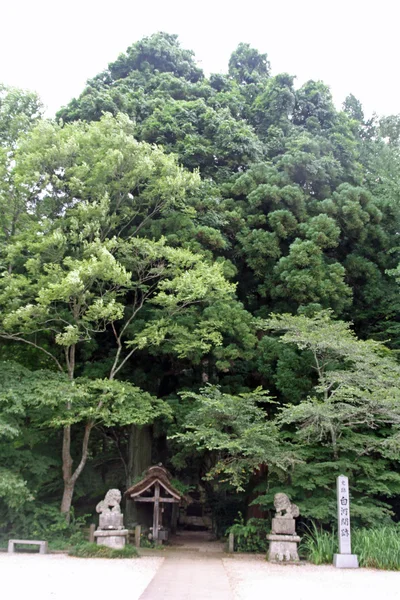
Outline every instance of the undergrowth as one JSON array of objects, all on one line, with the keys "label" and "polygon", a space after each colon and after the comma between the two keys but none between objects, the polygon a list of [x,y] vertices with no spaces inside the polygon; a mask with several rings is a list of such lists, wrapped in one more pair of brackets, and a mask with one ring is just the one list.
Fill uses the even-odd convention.
[{"label": "undergrowth", "polygon": [[60,513],[58,504],[47,505],[43,503],[36,503],[29,507],[21,513],[19,519],[17,513],[12,515],[0,511],[0,547],[6,547],[9,539],[32,539],[47,540],[49,544],[49,548],[53,550],[64,550],[83,541],[86,522],[92,515],[75,516],[74,511],[71,510],[69,522],[66,521],[65,515]]},{"label": "undergrowth", "polygon": [[68,554],[72,556],[83,558],[136,558],[140,556],[135,546],[128,545],[120,549],[114,549],[107,546],[98,545],[95,543],[83,542],[70,548]]},{"label": "undergrowth", "polygon": [[[400,570],[400,529],[395,524],[384,526],[367,529],[368,528],[354,529],[352,532],[352,552],[358,556],[359,564],[362,567],[390,570]],[[325,531],[313,526],[311,530],[304,536],[301,545],[302,554],[311,562],[315,564],[332,564],[333,560],[333,555],[338,552],[338,547],[337,534],[334,532]]]},{"label": "undergrowth", "polygon": [[235,523],[227,530],[227,533],[234,533],[234,552],[253,553],[263,553],[267,551],[268,547],[268,543],[266,537],[267,533],[270,533],[270,522],[264,519],[250,518],[245,524],[243,516],[240,512],[239,516],[235,519]]}]

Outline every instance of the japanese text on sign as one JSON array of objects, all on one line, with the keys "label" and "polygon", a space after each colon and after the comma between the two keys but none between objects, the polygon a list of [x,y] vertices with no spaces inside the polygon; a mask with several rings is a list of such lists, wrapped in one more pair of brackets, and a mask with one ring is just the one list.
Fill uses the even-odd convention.
[{"label": "japanese text on sign", "polygon": [[339,547],[339,552],[342,554],[351,554],[351,544],[350,521],[349,498],[348,478],[342,475],[337,478],[337,490],[338,512],[338,525]]}]

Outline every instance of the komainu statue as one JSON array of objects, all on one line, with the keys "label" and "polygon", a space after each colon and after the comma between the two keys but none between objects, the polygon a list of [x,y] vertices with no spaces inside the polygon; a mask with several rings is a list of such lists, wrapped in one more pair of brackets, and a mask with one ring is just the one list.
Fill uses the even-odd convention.
[{"label": "komainu statue", "polygon": [[106,494],[104,499],[97,504],[96,508],[96,512],[98,513],[111,512],[109,511],[120,513],[121,492],[117,489],[110,489]]},{"label": "komainu statue", "polygon": [[274,505],[276,510],[276,514],[272,521],[272,526],[271,533],[266,536],[269,543],[268,560],[275,562],[299,562],[297,546],[300,541],[300,537],[296,535],[296,527],[295,518],[299,516],[299,509],[297,505],[291,503],[288,497],[285,493],[277,493],[274,497]]},{"label": "komainu statue", "polygon": [[[274,497],[274,504],[276,511],[276,517],[279,518],[289,518],[287,519],[296,518],[299,516],[299,509],[297,505],[291,503],[288,497],[285,493],[277,493]],[[281,513],[285,512],[285,514]]]},{"label": "komainu statue", "polygon": [[96,511],[100,513],[99,524],[99,529],[103,530],[112,529],[123,529],[123,516],[120,509],[121,493],[118,489],[110,489],[105,496],[104,500],[99,502],[96,507]]}]

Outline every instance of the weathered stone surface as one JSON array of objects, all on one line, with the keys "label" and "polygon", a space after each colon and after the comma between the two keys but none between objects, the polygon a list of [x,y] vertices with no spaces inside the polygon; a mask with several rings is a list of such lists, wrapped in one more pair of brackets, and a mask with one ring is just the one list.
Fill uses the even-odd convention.
[{"label": "weathered stone surface", "polygon": [[117,549],[123,548],[125,546],[128,534],[128,530],[126,528],[121,530],[108,530],[110,531],[97,530],[94,535],[96,539],[98,545],[102,545]]},{"label": "weathered stone surface", "polygon": [[283,541],[294,542],[299,543],[301,540],[300,536],[296,535],[273,534],[272,534],[269,534],[266,536],[268,541]]},{"label": "weathered stone surface", "polygon": [[113,529],[118,530],[124,528],[123,519],[123,515],[120,510],[121,492],[117,489],[110,489],[107,493],[103,501],[99,502],[96,507],[96,511],[100,513],[99,522],[99,530],[109,530]]},{"label": "weathered stone surface", "polygon": [[336,568],[358,568],[358,561],[357,556],[351,553],[351,538],[350,515],[350,502],[348,477],[344,475],[337,476],[337,499],[338,521],[339,553],[334,555],[334,559],[333,563]]},{"label": "weathered stone surface", "polygon": [[300,542],[300,537],[295,535],[275,535],[271,534],[266,536],[269,542],[268,560],[271,562],[295,562],[299,561],[297,546],[298,542]]},{"label": "weathered stone surface", "polygon": [[117,489],[109,489],[104,499],[98,503],[95,510],[99,513],[107,512],[111,510],[114,512],[120,512],[121,492]]},{"label": "weathered stone surface", "polygon": [[108,511],[110,512],[104,512],[100,514],[99,521],[99,530],[105,530],[114,529],[116,530],[123,529],[124,526],[123,521],[123,514],[121,513],[114,512]]},{"label": "weathered stone surface", "polygon": [[15,551],[15,544],[36,545],[40,546],[39,547],[39,553],[42,554],[47,554],[48,550],[48,542],[43,540],[38,541],[36,540],[26,540],[14,539],[10,539],[8,543],[8,552],[10,553],[14,553]]},{"label": "weathered stone surface", "polygon": [[[296,505],[291,503],[287,495],[283,493],[277,493],[274,497],[274,504],[276,511],[276,517],[285,518],[290,519],[299,516],[299,509]],[[281,513],[285,512],[285,514]]]},{"label": "weathered stone surface", "polygon": [[95,538],[108,537],[112,536],[121,537],[127,536],[129,532],[128,529],[123,529],[119,530],[112,531],[100,530],[96,530],[94,534]]},{"label": "weathered stone surface", "polygon": [[293,535],[296,533],[295,526],[295,518],[280,517],[276,517],[272,519],[272,534],[280,534]]}]

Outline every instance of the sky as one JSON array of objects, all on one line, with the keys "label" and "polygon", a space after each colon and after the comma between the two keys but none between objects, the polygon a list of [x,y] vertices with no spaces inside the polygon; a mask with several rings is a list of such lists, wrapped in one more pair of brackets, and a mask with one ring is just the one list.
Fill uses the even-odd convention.
[{"label": "sky", "polygon": [[49,117],[83,90],[86,80],[100,72],[131,44],[143,37],[159,31],[178,34],[182,46],[193,50],[199,63],[206,73],[226,72],[230,54],[240,42],[246,42],[269,56],[273,75],[284,71],[297,76],[296,87],[311,79],[322,80],[330,86],[336,106],[340,107],[346,96],[351,92],[361,101],[368,116],[375,112],[381,115],[400,114],[399,53],[398,25],[400,14],[400,3],[396,0],[203,0],[107,0],[8,0],[8,5],[0,7],[0,83],[37,91],[45,104]]}]

